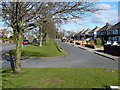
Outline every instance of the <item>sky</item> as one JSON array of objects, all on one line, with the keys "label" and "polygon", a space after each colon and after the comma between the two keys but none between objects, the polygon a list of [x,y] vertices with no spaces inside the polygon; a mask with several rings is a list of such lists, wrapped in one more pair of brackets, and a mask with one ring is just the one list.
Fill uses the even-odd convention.
[{"label": "sky", "polygon": [[94,14],[88,17],[85,17],[83,21],[83,18],[82,20],[80,19],[75,22],[72,21],[67,23],[63,23],[61,26],[61,29],[59,30],[64,30],[78,32],[82,30],[83,29],[89,29],[87,28],[93,29],[97,26],[101,28],[107,23],[109,23],[113,25],[117,23],[118,23],[118,2],[98,2],[98,3],[97,7],[101,7],[106,10],[104,10],[97,12]]},{"label": "sky", "polygon": [[[88,28],[92,29],[96,27],[97,26],[101,28],[107,23],[109,23],[113,25],[117,23],[118,21],[118,3],[117,1],[119,0],[114,0],[115,1],[113,2],[106,2],[109,0],[101,0],[105,2],[98,2],[98,3],[97,7],[101,7],[106,10],[104,10],[97,12],[94,14],[88,17],[84,17],[84,19],[80,20],[82,19],[77,19],[74,23],[73,21],[66,23],[61,24],[61,26],[60,30],[64,30],[78,32],[82,30],[83,29],[88,29]],[[1,20],[0,23],[0,29],[5,28],[3,27],[7,28],[3,22]],[[112,1],[114,1],[112,0],[110,0]]]}]

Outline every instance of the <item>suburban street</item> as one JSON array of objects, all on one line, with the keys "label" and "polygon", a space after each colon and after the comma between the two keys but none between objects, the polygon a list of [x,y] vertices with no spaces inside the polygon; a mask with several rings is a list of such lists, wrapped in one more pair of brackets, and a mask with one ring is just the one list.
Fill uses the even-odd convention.
[{"label": "suburban street", "polygon": [[[75,46],[71,45],[67,43],[61,42],[60,41],[58,42],[60,46],[62,46],[64,50],[68,52],[68,55],[57,57],[43,58],[45,57],[41,58],[26,58],[22,59],[22,67],[65,67],[80,68],[116,68],[117,70],[118,66],[118,61],[115,61],[102,56],[100,56],[91,52],[90,52],[86,50],[81,49]],[[3,51],[6,50],[12,49],[16,47],[15,46],[14,44],[10,44],[6,45],[3,45]],[[10,66],[10,62],[9,62],[5,60],[3,60],[3,67],[8,67]]]},{"label": "suburban street", "polygon": [[67,2],[69,1],[56,1],[50,2],[46,1],[32,2],[31,1],[21,2],[17,0],[17,2],[1,2],[0,6],[2,11],[0,15],[1,16],[0,31],[0,60],[1,76],[2,74],[1,80],[1,84],[0,88],[4,89],[9,88],[7,89],[18,88],[32,89],[43,88],[61,88],[80,89],[78,88],[86,89],[97,90],[95,89],[108,90],[119,89],[120,83],[119,85],[120,80],[118,80],[118,76],[120,67],[119,63],[120,57],[120,22],[117,17],[118,17],[118,12],[120,4],[118,1],[113,2],[99,1],[89,2],[85,0],[73,1]]}]

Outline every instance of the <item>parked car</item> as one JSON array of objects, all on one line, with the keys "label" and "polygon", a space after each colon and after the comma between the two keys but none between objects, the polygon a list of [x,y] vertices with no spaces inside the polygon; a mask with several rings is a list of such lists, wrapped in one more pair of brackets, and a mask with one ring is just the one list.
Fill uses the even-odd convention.
[{"label": "parked car", "polygon": [[33,42],[37,42],[38,41],[36,37],[35,39],[34,37]]},{"label": "parked car", "polygon": [[66,41],[66,37],[63,37],[61,41],[64,42]]},{"label": "parked car", "polygon": [[67,40],[63,39],[62,38],[61,42],[65,42]]},{"label": "parked car", "polygon": [[30,43],[29,40],[23,40],[22,44],[29,44]]}]

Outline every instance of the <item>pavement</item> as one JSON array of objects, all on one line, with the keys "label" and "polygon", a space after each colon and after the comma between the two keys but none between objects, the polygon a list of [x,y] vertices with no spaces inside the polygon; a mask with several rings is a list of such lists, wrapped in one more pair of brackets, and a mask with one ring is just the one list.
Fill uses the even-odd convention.
[{"label": "pavement", "polygon": [[101,52],[98,50],[92,49],[81,45],[77,45],[73,43],[71,43],[65,42],[67,43],[80,48],[84,50],[86,50],[94,53],[107,58],[118,61],[120,58],[119,56],[115,56],[102,52]]}]

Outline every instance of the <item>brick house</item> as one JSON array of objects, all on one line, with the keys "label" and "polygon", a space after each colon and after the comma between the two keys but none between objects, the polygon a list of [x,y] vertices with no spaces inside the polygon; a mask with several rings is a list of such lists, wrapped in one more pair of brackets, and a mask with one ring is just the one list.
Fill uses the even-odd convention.
[{"label": "brick house", "polygon": [[94,29],[89,32],[89,36],[91,39],[95,39],[97,37],[97,33],[100,29],[97,25]]},{"label": "brick house", "polygon": [[118,23],[114,25],[107,31],[108,39],[109,40],[113,41],[111,42],[115,41],[120,42],[120,22],[118,22]]},{"label": "brick house", "polygon": [[74,35],[74,39],[77,40],[79,40],[79,32],[76,32]]},{"label": "brick house", "polygon": [[90,36],[89,37],[89,32],[92,30],[88,28],[88,29],[83,32],[82,35],[84,38],[83,39],[89,38]]},{"label": "brick house", "polygon": [[75,40],[76,40],[76,33],[72,33],[69,37]]},{"label": "brick house", "polygon": [[79,33],[80,35],[80,40],[84,39],[84,35],[85,37],[84,32],[87,30],[84,29]]},{"label": "brick house", "polygon": [[76,38],[77,36],[77,40],[80,40],[81,33],[83,31],[78,32]]},{"label": "brick house", "polygon": [[108,23],[106,23],[106,25],[101,28],[97,33],[97,38],[99,38],[103,40],[107,41],[108,39],[107,31],[113,26]]},{"label": "brick house", "polygon": [[81,34],[85,32],[85,29],[83,29],[83,30],[77,33],[76,36],[77,40],[82,40],[80,39],[84,38],[84,35]]}]

